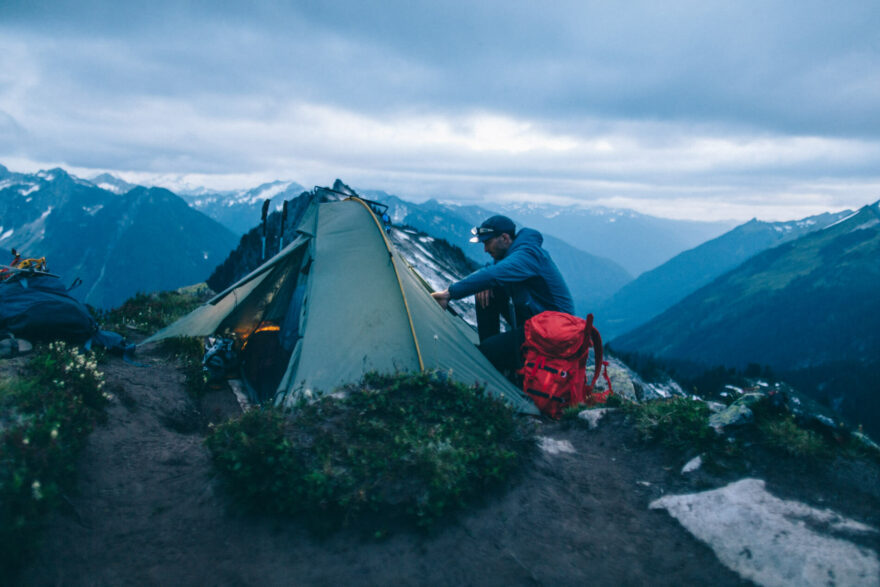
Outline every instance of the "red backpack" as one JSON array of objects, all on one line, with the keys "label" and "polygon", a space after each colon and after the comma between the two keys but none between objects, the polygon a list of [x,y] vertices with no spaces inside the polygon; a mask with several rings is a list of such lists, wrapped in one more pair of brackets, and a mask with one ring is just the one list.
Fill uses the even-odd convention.
[{"label": "red backpack", "polygon": [[[604,376],[609,388],[601,393],[592,393],[602,367],[607,367],[607,362],[603,361],[602,341],[599,332],[593,325],[593,315],[589,314],[585,320],[562,312],[547,311],[530,318],[525,324],[525,341],[522,346],[524,365],[519,372],[524,377],[523,390],[533,400],[540,411],[554,418],[558,418],[566,407],[587,403],[604,403],[612,392],[606,368]],[[595,369],[590,385],[586,381],[586,362],[591,346],[595,349]]]}]

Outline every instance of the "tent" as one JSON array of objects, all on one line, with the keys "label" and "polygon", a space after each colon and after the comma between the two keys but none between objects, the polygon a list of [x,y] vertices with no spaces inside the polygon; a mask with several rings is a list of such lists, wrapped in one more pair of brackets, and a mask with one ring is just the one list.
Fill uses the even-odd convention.
[{"label": "tent", "polygon": [[240,344],[243,378],[255,399],[292,407],[305,394],[331,391],[341,385],[358,381],[369,370],[385,373],[434,369],[450,373],[452,378],[463,383],[484,385],[487,393],[504,399],[520,412],[538,414],[534,404],[496,370],[475,346],[478,337],[471,326],[443,309],[430,297],[430,289],[389,241],[381,223],[368,202],[354,196],[341,201],[319,202],[316,195],[298,226],[296,238],[271,259],[197,309],[143,342],[148,343],[174,336],[207,336],[231,332]]}]

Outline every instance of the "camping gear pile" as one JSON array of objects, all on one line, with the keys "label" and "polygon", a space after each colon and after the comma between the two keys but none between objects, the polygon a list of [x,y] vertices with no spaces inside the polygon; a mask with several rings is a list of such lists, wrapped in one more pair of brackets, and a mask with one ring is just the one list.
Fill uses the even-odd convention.
[{"label": "camping gear pile", "polygon": [[82,345],[87,351],[93,347],[101,347],[121,355],[130,362],[135,346],[126,343],[121,335],[108,331],[100,330],[87,306],[70,294],[81,282],[78,278],[69,286],[65,286],[58,275],[48,272],[46,258],[23,258],[19,252],[12,248],[13,261],[8,265],[0,265],[0,358],[14,356],[28,352],[33,348],[29,341],[44,342],[59,340]]},{"label": "camping gear pile", "polygon": [[35,341],[64,340],[77,343],[86,342],[97,330],[97,325],[85,305],[69,293],[78,285],[78,280],[67,288],[58,276],[48,271],[45,258],[22,258],[18,251],[12,249],[13,261],[8,265],[0,266],[0,332],[9,333],[17,337]]}]

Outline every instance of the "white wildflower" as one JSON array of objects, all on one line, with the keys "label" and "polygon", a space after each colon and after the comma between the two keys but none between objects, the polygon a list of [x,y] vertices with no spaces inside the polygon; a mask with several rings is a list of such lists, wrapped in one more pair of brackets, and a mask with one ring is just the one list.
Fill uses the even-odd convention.
[{"label": "white wildflower", "polygon": [[31,488],[32,492],[32,496],[34,500],[40,500],[44,497],[41,490],[41,486],[40,481],[36,480],[32,483]]}]

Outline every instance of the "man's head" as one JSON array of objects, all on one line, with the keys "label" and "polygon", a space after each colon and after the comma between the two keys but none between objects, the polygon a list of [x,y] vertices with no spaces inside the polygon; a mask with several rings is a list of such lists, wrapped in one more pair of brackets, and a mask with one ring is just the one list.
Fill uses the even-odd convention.
[{"label": "man's head", "polygon": [[489,218],[478,227],[472,229],[473,236],[469,241],[474,243],[481,242],[484,244],[484,250],[488,253],[497,261],[503,259],[515,237],[515,225],[513,221],[505,216],[497,215]]}]

